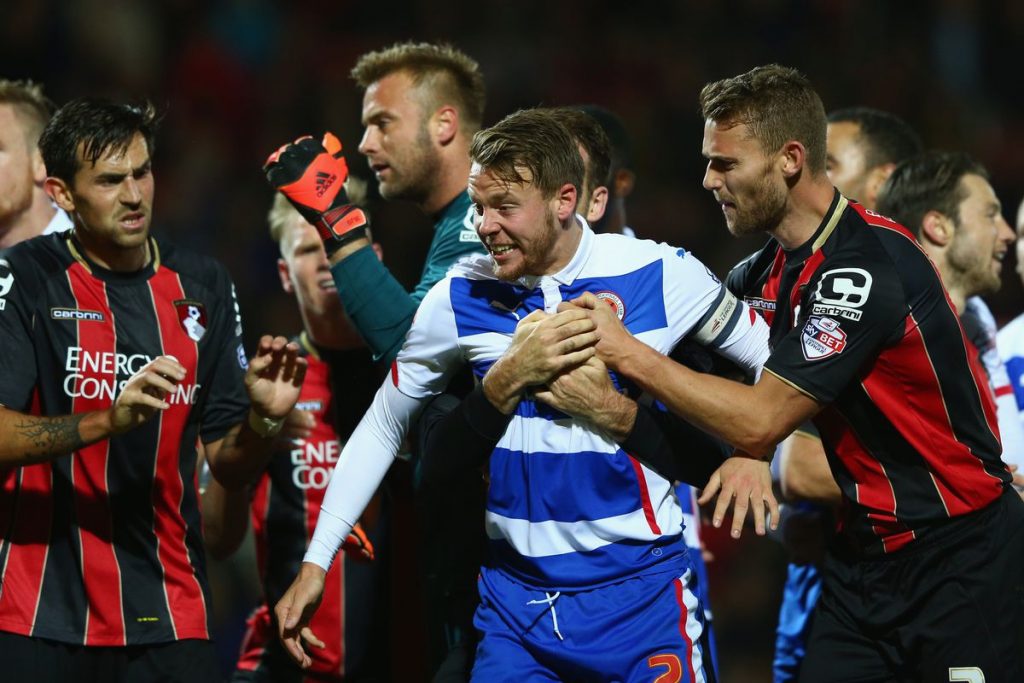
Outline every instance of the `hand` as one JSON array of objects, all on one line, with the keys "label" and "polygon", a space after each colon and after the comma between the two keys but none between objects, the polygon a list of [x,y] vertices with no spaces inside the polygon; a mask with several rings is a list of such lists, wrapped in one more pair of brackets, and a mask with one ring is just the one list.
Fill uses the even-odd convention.
[{"label": "hand", "polygon": [[348,557],[361,562],[369,562],[375,560],[375,554],[373,545],[360,524],[356,523],[341,547]]},{"label": "hand", "polygon": [[773,494],[769,462],[744,456],[734,455],[726,460],[711,476],[698,501],[698,505],[706,505],[718,492],[718,498],[712,518],[713,527],[719,528],[729,507],[733,504],[733,519],[731,534],[733,538],[740,538],[748,509],[751,509],[757,535],[765,535],[765,513],[767,508],[771,530],[777,529],[779,513],[778,504]]},{"label": "hand", "polygon": [[173,356],[163,355],[154,359],[129,378],[109,411],[112,430],[114,434],[123,433],[144,423],[150,419],[159,411],[168,409],[171,405],[164,399],[175,391],[177,384],[186,377],[186,369]]},{"label": "hand", "polygon": [[595,356],[587,359],[583,364],[564,370],[549,381],[546,387],[534,391],[535,398],[571,416],[585,420],[606,432],[616,441],[623,441],[628,437],[636,418],[636,405],[632,400],[618,392],[612,382],[605,364]]},{"label": "hand", "polygon": [[308,625],[312,618],[322,599],[326,572],[321,567],[304,561],[296,578],[274,608],[280,639],[287,652],[301,668],[308,668],[313,662],[303,647],[303,641],[320,649],[326,645],[312,632]]},{"label": "hand", "polygon": [[559,304],[558,311],[580,310],[584,312],[595,326],[598,339],[595,348],[597,356],[608,366],[616,370],[620,369],[621,360],[634,344],[643,344],[634,338],[619,319],[612,307],[603,302],[590,292],[586,292],[575,299]]},{"label": "hand", "polygon": [[484,391],[488,398],[498,409],[507,414],[514,410],[522,393],[527,387],[545,383],[562,371],[582,363],[594,355],[593,344],[597,339],[593,324],[583,311],[573,310],[551,315],[538,310],[531,313],[519,321],[508,349],[491,368],[483,379]]},{"label": "hand", "polygon": [[285,196],[306,220],[317,228],[328,256],[352,240],[367,237],[368,220],[364,212],[349,201],[343,187],[348,175],[347,165],[341,152],[342,144],[332,133],[325,133],[322,143],[309,136],[304,136],[282,146],[267,158],[263,169],[270,185]]},{"label": "hand", "polygon": [[254,412],[260,417],[278,419],[285,417],[293,408],[299,396],[307,365],[306,359],[298,356],[299,346],[293,342],[288,342],[286,338],[264,335],[260,340],[256,354],[250,363],[244,381]]}]

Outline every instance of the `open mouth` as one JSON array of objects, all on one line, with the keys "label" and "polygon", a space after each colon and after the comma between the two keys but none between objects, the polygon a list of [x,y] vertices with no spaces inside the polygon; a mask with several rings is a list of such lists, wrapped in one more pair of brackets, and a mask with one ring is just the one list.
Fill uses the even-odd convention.
[{"label": "open mouth", "polygon": [[120,224],[130,230],[134,230],[141,229],[145,223],[145,214],[140,212],[135,212],[126,215],[119,220]]}]

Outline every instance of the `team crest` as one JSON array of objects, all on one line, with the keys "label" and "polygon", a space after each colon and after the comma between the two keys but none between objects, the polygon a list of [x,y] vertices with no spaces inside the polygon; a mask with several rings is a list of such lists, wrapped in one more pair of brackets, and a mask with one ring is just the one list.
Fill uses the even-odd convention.
[{"label": "team crest", "polygon": [[595,294],[596,298],[608,305],[615,313],[619,320],[623,320],[625,313],[625,307],[621,298],[613,292],[609,291],[602,291]]},{"label": "team crest", "polygon": [[203,304],[193,300],[178,300],[173,302],[176,309],[179,321],[182,327],[190,339],[195,342],[199,342],[205,333],[207,328],[207,315]]},{"label": "team crest", "polygon": [[805,360],[814,361],[823,359],[842,352],[847,344],[847,333],[841,329],[840,325],[835,319],[822,316],[810,316],[805,325],[802,332],[802,349]]}]

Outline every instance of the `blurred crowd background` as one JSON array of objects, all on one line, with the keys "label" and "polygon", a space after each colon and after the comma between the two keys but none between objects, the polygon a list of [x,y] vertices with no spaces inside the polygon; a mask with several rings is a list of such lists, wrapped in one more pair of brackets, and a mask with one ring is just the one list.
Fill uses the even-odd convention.
[{"label": "blurred crowd background", "polygon": [[[155,159],[157,186],[153,228],[169,239],[212,254],[226,263],[236,281],[249,344],[262,333],[293,334],[301,328],[296,311],[280,288],[275,270],[276,248],[267,235],[265,216],[272,197],[259,169],[270,150],[302,134],[333,130],[344,142],[353,174],[368,179],[374,235],[382,243],[386,262],[406,285],[416,283],[430,237],[429,222],[409,206],[381,204],[367,164],[359,154],[361,94],[347,75],[359,54],[402,40],[447,40],[479,61],[489,86],[485,125],[520,107],[596,102],[620,114],[631,134],[638,186],[628,203],[629,221],[639,235],[688,247],[720,275],[760,243],[729,238],[713,197],[701,188],[703,169],[697,96],[702,84],[770,61],[798,67],[812,79],[829,110],[863,104],[897,113],[918,130],[927,146],[968,151],[987,166],[1010,223],[1024,192],[1024,3],[1017,0],[938,0],[931,2],[866,0],[726,0],[720,2],[567,0],[426,1],[114,0],[10,0],[0,10],[0,77],[39,80],[58,104],[80,95],[152,100],[165,114]],[[709,566],[723,681],[770,681],[770,656],[784,565],[781,548],[770,540],[748,538],[738,544],[711,532],[708,545],[717,558]],[[233,659],[243,617],[257,591],[251,550],[214,571],[219,639],[225,662]],[[1002,291],[989,301],[1000,324],[1024,310],[1024,297],[1010,252]]]}]

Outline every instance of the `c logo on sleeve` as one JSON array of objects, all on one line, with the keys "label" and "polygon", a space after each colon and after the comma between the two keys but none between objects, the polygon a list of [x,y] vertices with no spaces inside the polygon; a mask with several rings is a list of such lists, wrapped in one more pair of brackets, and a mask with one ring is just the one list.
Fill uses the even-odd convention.
[{"label": "c logo on sleeve", "polygon": [[868,299],[873,280],[871,274],[861,268],[839,268],[825,272],[818,281],[816,290],[812,298],[810,313],[814,314],[841,317],[859,322],[862,316],[861,308]]}]

